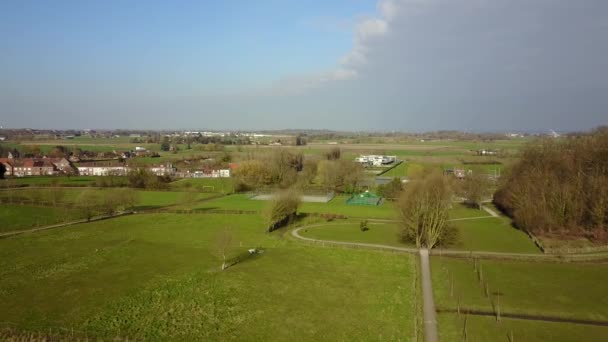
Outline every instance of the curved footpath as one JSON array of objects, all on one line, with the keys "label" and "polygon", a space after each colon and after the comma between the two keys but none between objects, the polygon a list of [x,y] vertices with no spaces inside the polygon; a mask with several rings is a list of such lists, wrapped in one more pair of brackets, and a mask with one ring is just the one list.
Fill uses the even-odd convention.
[{"label": "curved footpath", "polygon": [[[450,250],[439,250],[439,252],[431,252],[425,248],[421,249],[404,247],[400,247],[377,244],[315,239],[301,236],[299,232],[303,229],[324,227],[332,224],[323,223],[299,227],[291,230],[291,234],[294,238],[316,244],[340,246],[356,248],[362,248],[378,250],[385,250],[415,254],[419,252],[421,267],[421,283],[423,302],[424,331],[425,341],[430,342],[439,342],[438,336],[436,312],[433,294],[429,254],[456,257],[471,257],[495,259],[525,259],[542,260],[565,261],[564,257],[559,255],[534,254],[526,253],[481,252]],[[608,255],[604,254],[588,255],[581,254],[577,255],[568,255],[569,260],[573,261],[580,258],[580,260],[587,260],[595,258],[608,259]],[[484,208],[490,215],[494,216],[493,210]],[[386,220],[377,220],[380,222],[386,222]]]},{"label": "curved footpath", "polygon": [[[428,254],[450,257],[474,257],[482,259],[492,259],[523,260],[527,259],[557,261],[580,261],[603,260],[608,260],[608,253],[582,254],[570,254],[566,255],[552,254],[542,254],[524,253],[502,252],[476,251],[470,251],[446,249],[440,249],[436,250],[430,250]],[[355,248],[365,248],[379,250],[385,250],[415,254],[419,254],[419,249],[411,247],[401,247],[378,244],[316,239],[302,236],[299,232],[304,229],[324,227],[332,224],[322,223],[318,224],[308,225],[296,228],[291,231],[291,236],[297,239],[321,245],[331,245]],[[376,220],[370,219],[369,222],[376,222]],[[385,222],[380,219],[379,222]]]}]

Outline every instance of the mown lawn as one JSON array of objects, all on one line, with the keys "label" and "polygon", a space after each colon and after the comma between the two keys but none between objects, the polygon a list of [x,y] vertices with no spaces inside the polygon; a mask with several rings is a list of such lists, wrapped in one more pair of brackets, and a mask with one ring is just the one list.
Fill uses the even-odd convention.
[{"label": "mown lawn", "polygon": [[15,185],[43,186],[48,186],[54,184],[59,184],[63,186],[86,186],[91,185],[95,183],[97,177],[89,176],[56,177],[32,176],[33,177],[12,178],[11,182]]},{"label": "mown lawn", "polygon": [[[265,233],[263,220],[258,215],[196,215],[146,214],[119,218],[9,238],[0,240],[0,303],[0,321],[13,322],[18,329],[48,331],[50,327],[74,328],[77,333],[85,331],[89,338],[111,339],[117,336],[140,340],[242,340],[245,336],[250,340],[408,340],[413,338],[415,316],[413,299],[414,259],[404,255],[373,251],[325,248],[301,245],[281,238],[282,232]],[[222,228],[228,226],[233,236],[229,250],[231,256],[245,252],[249,248],[260,247],[265,251],[224,271],[219,271],[220,261],[215,241]]]},{"label": "mown lawn", "polygon": [[[512,333],[513,341],[539,342],[544,341],[562,342],[579,341],[605,341],[608,334],[608,327],[565,323],[561,323],[515,319],[508,319],[502,318],[499,323],[492,317],[468,315],[466,325],[468,341],[498,341],[511,342],[510,337]],[[464,315],[460,315],[448,313],[440,313],[438,317],[439,338],[443,341],[463,341],[464,324]]]},{"label": "mown lawn", "polygon": [[315,203],[311,202],[302,204],[299,211],[305,213],[331,213],[344,215],[348,217],[363,218],[385,218],[389,219],[396,218],[397,214],[392,203],[387,201],[377,206],[351,205],[346,204],[346,200],[351,196],[345,195],[338,195],[330,201],[326,203]]},{"label": "mown lawn", "polygon": [[181,190],[191,188],[201,191],[213,192],[222,193],[230,193],[234,192],[234,185],[233,178],[188,178],[186,179],[182,179],[175,181],[170,184],[171,188],[175,190]]},{"label": "mown lawn", "polygon": [[386,172],[386,173],[382,174],[383,177],[403,177],[407,176],[408,163],[406,162],[405,162],[400,163],[400,164]]},{"label": "mown lawn", "polygon": [[62,222],[72,221],[81,218],[77,211],[70,209],[63,208],[45,207],[27,205],[5,204],[0,204],[0,232],[18,231],[35,227],[50,225]]},{"label": "mown lawn", "polygon": [[[394,218],[396,214],[391,203],[385,203],[379,206],[365,206],[347,205],[345,200],[349,197],[344,195],[340,195],[326,203],[315,203],[303,202],[299,209],[299,213],[329,213],[343,215],[350,217],[369,218]],[[240,194],[235,194],[211,200],[192,206],[192,208],[201,209],[210,209],[249,210],[262,212],[271,205],[271,201],[250,199],[250,195]]]},{"label": "mown lawn", "polygon": [[486,211],[473,208],[470,207],[461,203],[454,203],[451,208],[449,212],[449,219],[455,219],[475,217],[479,217],[490,216]]},{"label": "mown lawn", "polygon": [[[485,297],[485,285],[481,285],[474,270],[474,262],[470,260],[432,257],[432,274],[436,306],[440,308],[456,309],[459,297],[462,307],[492,311],[499,295],[501,312],[537,315],[545,315],[579,319],[608,320],[608,298],[605,294],[605,284],[608,280],[608,264],[576,264],[537,262],[480,260],[483,281],[488,284],[490,298]],[[451,296],[453,280],[453,291]]]},{"label": "mown lawn", "polygon": [[[161,191],[147,190],[129,189],[136,193],[137,203],[135,209],[139,210],[159,208],[172,205],[192,203],[210,197],[217,196],[217,194],[209,193],[182,191]],[[19,189],[0,191],[0,196],[6,199],[13,197],[13,200],[22,200],[39,202],[40,201],[50,203],[52,198],[52,193],[58,191],[61,193],[60,204],[68,206],[72,206],[77,204],[79,196],[85,191],[93,191],[98,192],[102,198],[105,191],[112,191],[111,187],[102,189],[94,188],[73,189],[75,188],[61,189],[29,189]]]},{"label": "mown lawn", "polygon": [[412,245],[403,243],[400,239],[400,229],[398,225],[394,223],[378,223],[368,222],[369,231],[361,231],[360,226],[358,221],[349,221],[337,223],[329,223],[323,226],[304,229],[299,231],[301,236],[322,240],[328,240],[350,242],[356,242],[378,244],[402,247],[412,247]]},{"label": "mown lawn", "polygon": [[528,236],[523,232],[512,227],[508,218],[500,217],[486,217],[468,220],[452,221],[449,223],[454,226],[458,232],[458,240],[449,248],[473,251],[507,252],[522,253],[540,253],[540,251]]}]

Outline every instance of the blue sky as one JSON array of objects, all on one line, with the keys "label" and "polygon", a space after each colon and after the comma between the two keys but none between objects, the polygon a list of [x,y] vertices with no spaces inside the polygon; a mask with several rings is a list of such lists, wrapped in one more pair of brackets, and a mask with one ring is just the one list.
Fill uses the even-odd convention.
[{"label": "blue sky", "polygon": [[333,66],[339,58],[349,50],[353,33],[347,28],[332,28],[321,23],[350,18],[374,10],[375,3],[371,1],[332,1],[327,4],[298,1],[192,1],[188,2],[118,1],[58,1],[53,7],[39,2],[16,1],[2,3],[0,27],[3,53],[2,70],[23,77],[23,83],[43,77],[64,81],[86,79],[105,81],[166,82],[187,87],[244,87],[271,81],[293,73],[308,72]]},{"label": "blue sky", "polygon": [[0,123],[6,127],[93,128],[193,128],[230,129],[321,128],[352,130],[432,130],[436,129],[497,130],[587,129],[607,121],[608,64],[608,2],[595,0],[409,0],[258,1],[53,1],[0,1]]}]

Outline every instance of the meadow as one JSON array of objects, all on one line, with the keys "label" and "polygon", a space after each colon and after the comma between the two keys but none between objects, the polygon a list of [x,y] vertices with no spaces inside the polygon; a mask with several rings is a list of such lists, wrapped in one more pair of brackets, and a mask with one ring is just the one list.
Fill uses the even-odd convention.
[{"label": "meadow", "polygon": [[394,223],[388,223],[368,222],[368,230],[364,231],[360,229],[359,221],[343,221],[341,220],[335,223],[331,223],[318,227],[307,228],[299,231],[299,234],[304,237],[322,240],[350,242],[378,244],[400,247],[411,247],[414,245],[403,243],[400,239],[400,229],[398,225]]},{"label": "meadow", "polygon": [[[109,339],[117,336],[143,340],[230,340],[245,337],[255,340],[365,340],[400,340],[413,338],[415,334],[414,287],[414,259],[407,256],[377,251],[358,251],[305,246],[283,239],[281,230],[268,235],[260,217],[255,215],[225,216],[221,215],[140,214],[0,240],[0,300],[3,304],[0,321],[9,322],[23,331],[46,331],[62,327],[90,337]],[[233,238],[228,252],[233,256],[246,254],[247,248],[260,247],[264,252],[245,259],[224,271],[220,271],[221,259],[214,247],[217,234],[228,226]]]},{"label": "meadow", "polygon": [[2,204],[0,207],[0,233],[15,231],[36,227],[46,226],[68,221],[72,221],[83,218],[77,211],[72,209],[64,208],[45,207],[25,205],[20,205]]},{"label": "meadow", "polygon": [[[467,315],[466,320],[467,341],[496,341],[501,342],[524,341],[529,342],[544,341],[563,342],[578,341],[582,339],[586,341],[603,342],[608,334],[608,327],[578,324],[537,321],[503,318],[498,323],[494,317]],[[465,324],[465,315],[458,315],[454,313],[442,313],[438,315],[439,336],[442,341],[462,341]]]},{"label": "meadow", "polygon": [[[608,299],[604,294],[605,288],[599,285],[608,282],[608,264],[582,264],[514,261],[480,260],[477,267],[481,269],[483,284],[479,281],[478,271],[476,273],[474,260],[433,257],[431,263],[435,300],[438,308],[457,309],[459,297],[462,308],[483,310],[493,312],[499,296],[501,312],[508,313],[551,316],[564,318],[608,321]],[[485,282],[488,286],[489,298],[485,294]]]},{"label": "meadow", "polygon": [[[32,189],[28,188],[18,188],[20,189],[4,190],[0,191],[0,197],[6,201],[12,198],[13,201],[37,202],[50,203],[54,192],[58,191],[62,192],[57,206],[73,206],[77,205],[79,196],[85,191],[91,191],[96,192],[103,196],[103,193],[111,190],[107,188],[65,188],[61,189],[45,188]],[[190,203],[216,196],[218,194],[209,193],[182,191],[162,191],[148,190],[130,189],[129,191],[135,192],[137,201],[134,209],[138,210],[147,209],[156,209],[168,206],[182,204],[186,202]]]}]

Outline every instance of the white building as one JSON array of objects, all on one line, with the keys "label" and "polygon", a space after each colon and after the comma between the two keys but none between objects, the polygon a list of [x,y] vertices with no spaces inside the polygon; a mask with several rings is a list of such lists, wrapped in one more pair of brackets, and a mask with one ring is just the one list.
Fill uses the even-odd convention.
[{"label": "white building", "polygon": [[176,174],[177,170],[172,164],[167,164],[165,165],[153,166],[148,168],[149,171],[157,176],[173,176]]},{"label": "white building", "polygon": [[190,177],[195,178],[229,178],[231,174],[231,170],[229,169],[219,169],[215,170],[197,170],[191,173],[190,172]]},{"label": "white building", "polygon": [[125,176],[129,172],[129,168],[124,166],[108,166],[89,164],[82,164],[77,167],[79,175],[88,176],[106,176],[110,175],[121,176]]},{"label": "white building", "polygon": [[373,155],[361,155],[355,159],[355,161],[366,165],[379,166],[388,165],[393,163],[397,160],[396,156]]}]

